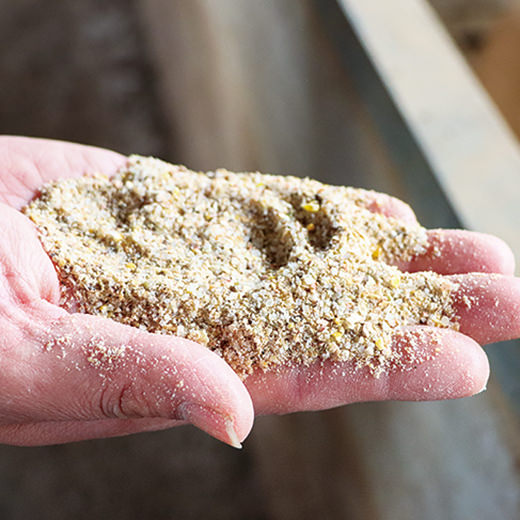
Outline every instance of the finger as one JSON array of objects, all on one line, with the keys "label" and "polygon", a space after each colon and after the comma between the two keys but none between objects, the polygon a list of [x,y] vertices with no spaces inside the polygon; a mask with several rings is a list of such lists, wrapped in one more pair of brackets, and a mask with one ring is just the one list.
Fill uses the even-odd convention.
[{"label": "finger", "polygon": [[22,359],[11,363],[0,377],[2,389],[10,389],[9,408],[2,411],[3,423],[112,419],[159,418],[187,421],[229,444],[236,445],[246,436],[252,426],[253,412],[250,397],[240,379],[224,361],[209,350],[190,341],[170,336],[149,333],[102,318],[77,314],[70,315],[64,312],[57,318],[53,318],[48,326],[26,339],[32,343],[33,351],[26,345],[20,350]]},{"label": "finger", "polygon": [[[498,273],[510,275],[514,273],[515,265],[514,256],[508,245],[496,236],[462,230],[428,230],[429,246],[425,254],[418,256],[407,262],[398,262],[398,266],[402,269],[411,272],[427,270],[437,272],[441,274],[455,274],[471,272],[479,272]],[[370,211],[394,218],[410,224],[416,224],[417,220],[413,211],[407,204],[396,198],[385,194],[367,190],[364,195],[367,202],[366,206]]]},{"label": "finger", "polygon": [[460,398],[478,393],[485,387],[489,374],[489,366],[485,354],[476,342],[464,335],[447,329],[433,329],[429,327],[417,327],[396,334],[392,348],[402,353],[403,359],[402,364],[386,370],[377,378],[365,368],[358,368],[351,362],[318,362],[306,368],[296,367],[251,375],[246,381],[257,413],[286,413],[298,411],[326,409],[346,404],[363,401],[402,400],[418,401]]},{"label": "finger", "polygon": [[403,222],[411,224],[417,224],[417,220],[415,214],[410,206],[398,198],[382,193],[380,193],[375,191],[363,190],[363,195],[365,206],[370,212],[381,214],[385,216],[394,218]]},{"label": "finger", "polygon": [[89,173],[102,172],[108,175],[114,172],[127,161],[124,156],[111,151],[99,148],[53,140],[11,136],[0,136],[0,164],[2,164],[2,181],[0,185],[0,201],[17,209],[22,207],[33,198],[37,191],[44,183],[64,177],[76,177]]},{"label": "finger", "polygon": [[164,430],[183,424],[183,422],[165,419],[104,419],[106,420],[29,423],[21,423],[0,426],[0,443],[18,446],[40,446],[65,443],[104,438],[124,436],[132,434]]},{"label": "finger", "polygon": [[[4,204],[0,203],[0,263],[3,276],[9,282],[10,292],[10,299],[14,299],[13,304],[27,302],[39,298],[55,303],[59,302],[59,285],[55,269],[49,257],[44,251],[38,238],[36,230],[32,222],[19,212]],[[0,291],[1,296],[6,304],[7,297],[4,291]]]},{"label": "finger", "polygon": [[495,273],[510,275],[514,273],[515,265],[514,256],[508,245],[496,236],[463,230],[429,230],[428,235],[429,246],[426,253],[416,257],[407,262],[402,262],[397,265],[402,269],[409,272],[426,271],[433,271],[446,275],[472,272]]},{"label": "finger", "polygon": [[513,339],[520,336],[520,278],[499,275],[470,274],[453,276],[449,278],[460,285],[453,295],[453,302],[460,326],[460,332],[471,337],[480,344],[484,344]]}]

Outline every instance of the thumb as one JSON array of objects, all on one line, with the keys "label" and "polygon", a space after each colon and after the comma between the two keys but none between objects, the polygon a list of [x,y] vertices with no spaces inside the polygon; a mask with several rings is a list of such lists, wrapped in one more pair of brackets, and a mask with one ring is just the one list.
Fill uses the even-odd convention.
[{"label": "thumb", "polygon": [[[48,320],[45,326],[32,333],[33,355],[24,357],[31,367],[26,370],[17,370],[13,383],[20,388],[29,389],[31,399],[15,398],[17,422],[32,421],[89,421],[101,419],[161,418],[187,421],[228,444],[238,446],[251,430],[254,414],[251,399],[240,379],[223,360],[206,348],[188,340],[165,335],[153,334],[100,317],[60,312],[57,318]],[[21,373],[25,374],[25,381],[20,380]]]}]

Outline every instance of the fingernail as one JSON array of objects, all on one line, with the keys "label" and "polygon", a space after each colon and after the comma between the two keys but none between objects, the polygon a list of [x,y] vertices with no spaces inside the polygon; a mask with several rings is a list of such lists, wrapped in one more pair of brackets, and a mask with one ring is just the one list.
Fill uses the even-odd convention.
[{"label": "fingernail", "polygon": [[221,441],[235,448],[240,449],[242,448],[240,441],[235,428],[235,424],[232,418],[204,405],[186,403],[179,406],[179,412],[183,419],[189,422],[198,428]]},{"label": "fingernail", "polygon": [[228,436],[229,440],[228,444],[233,447],[237,449],[242,449],[242,445],[240,442],[236,432],[234,423],[232,419],[226,419],[226,432]]},{"label": "fingernail", "polygon": [[476,395],[480,394],[486,391],[487,389],[487,382],[480,391],[475,394]]}]

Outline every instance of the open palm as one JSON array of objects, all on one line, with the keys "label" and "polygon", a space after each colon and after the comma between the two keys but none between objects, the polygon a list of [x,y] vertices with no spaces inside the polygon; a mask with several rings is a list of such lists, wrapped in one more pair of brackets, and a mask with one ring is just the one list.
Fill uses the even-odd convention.
[{"label": "open palm", "polygon": [[[424,256],[399,267],[406,270],[431,269],[457,278],[461,285],[455,297],[461,332],[437,329],[434,338],[430,327],[416,327],[395,332],[394,348],[402,348],[411,341],[426,361],[386,373],[377,378],[347,363],[321,362],[309,367],[288,367],[280,371],[254,374],[243,383],[221,358],[202,346],[181,338],[149,333],[99,317],[67,312],[59,307],[59,282],[52,264],[39,242],[33,224],[18,210],[36,194],[39,187],[50,180],[98,171],[110,174],[125,162],[125,157],[110,151],[66,143],[25,138],[0,137],[0,363],[0,442],[23,445],[48,444],[160,429],[188,422],[235,446],[249,433],[255,413],[280,413],[328,408],[357,401],[393,399],[423,400],[462,397],[480,391],[485,385],[489,372],[486,356],[478,344],[508,339],[520,335],[520,281],[514,277],[511,251],[499,240],[491,236],[459,231],[430,231],[430,241],[442,254]],[[373,194],[370,209],[402,219],[414,219],[407,205],[385,195]],[[115,351],[124,353],[113,364],[95,362]],[[466,306],[464,295],[470,297],[474,305]],[[462,273],[469,273],[500,273],[505,276]]]}]

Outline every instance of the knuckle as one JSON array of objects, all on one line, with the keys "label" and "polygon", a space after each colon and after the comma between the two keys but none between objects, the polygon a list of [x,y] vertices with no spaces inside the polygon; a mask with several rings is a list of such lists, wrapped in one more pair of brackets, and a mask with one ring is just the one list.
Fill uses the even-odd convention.
[{"label": "knuckle", "polygon": [[100,413],[103,418],[117,418],[121,419],[138,417],[147,415],[142,408],[141,400],[136,397],[136,392],[132,384],[127,383],[116,386],[109,386],[104,388],[100,393],[98,407]]},{"label": "knuckle", "polygon": [[167,385],[152,386],[140,384],[133,382],[128,382],[117,385],[110,385],[103,389],[99,395],[98,406],[99,412],[102,418],[117,418],[121,419],[162,417],[176,420],[181,412],[178,397],[174,391]]}]

